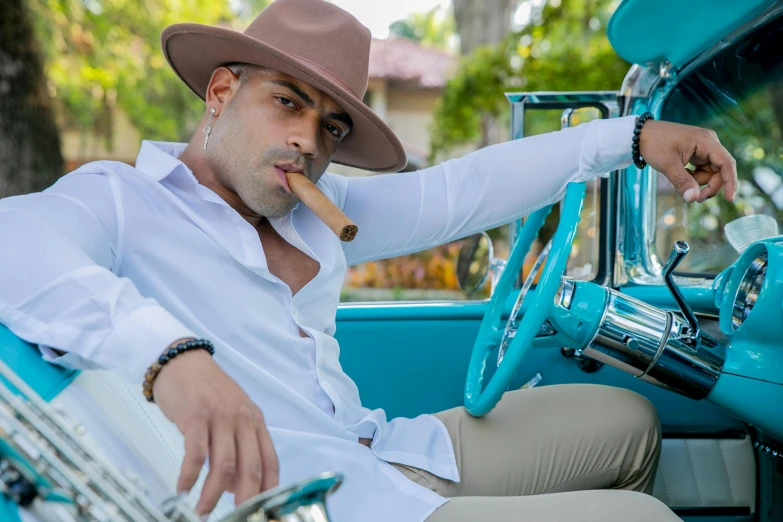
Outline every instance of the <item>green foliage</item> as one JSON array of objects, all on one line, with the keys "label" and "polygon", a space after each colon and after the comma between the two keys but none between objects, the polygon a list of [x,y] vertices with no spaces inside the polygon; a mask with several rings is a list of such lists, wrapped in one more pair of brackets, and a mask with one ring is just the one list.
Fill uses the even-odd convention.
[{"label": "green foliage", "polygon": [[174,0],[30,0],[30,7],[36,19],[37,34],[45,55],[49,93],[54,96],[65,124],[104,137],[111,148],[112,109],[115,105],[124,110],[145,139],[180,140],[186,138],[203,110],[203,104],[176,76],[165,61],[160,48],[160,34],[164,27],[172,23],[185,22],[230,26],[240,29],[267,4],[267,0],[243,0],[237,3],[226,0],[192,0],[185,2]]},{"label": "green foliage", "polygon": [[488,114],[498,117],[508,117],[508,103],[503,94],[510,91],[540,91],[605,90],[618,89],[630,65],[615,54],[606,37],[605,28],[616,2],[609,0],[552,0],[537,10],[534,6],[529,24],[514,32],[500,45],[482,47],[462,58],[455,74],[448,83],[436,111],[431,144],[431,159],[458,146],[474,142],[480,135],[481,114]]},{"label": "green foliage", "polygon": [[407,18],[393,22],[389,27],[390,37],[405,38],[419,42],[424,45],[444,49],[450,49],[456,35],[455,23],[453,17],[449,11],[441,6],[437,6],[427,12],[410,14]]}]

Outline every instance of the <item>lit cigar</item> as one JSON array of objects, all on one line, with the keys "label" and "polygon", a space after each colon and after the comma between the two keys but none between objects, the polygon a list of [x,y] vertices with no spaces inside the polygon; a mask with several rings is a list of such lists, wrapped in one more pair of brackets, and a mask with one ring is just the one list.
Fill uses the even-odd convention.
[{"label": "lit cigar", "polygon": [[358,227],[311,182],[302,174],[291,172],[286,172],[286,177],[290,188],[310,210],[324,222],[342,241],[349,242],[354,239],[358,231]]}]

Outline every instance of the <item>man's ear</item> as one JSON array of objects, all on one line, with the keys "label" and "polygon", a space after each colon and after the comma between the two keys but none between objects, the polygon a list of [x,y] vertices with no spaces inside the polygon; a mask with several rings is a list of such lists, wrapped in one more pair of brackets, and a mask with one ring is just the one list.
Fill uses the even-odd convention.
[{"label": "man's ear", "polygon": [[239,77],[226,67],[217,67],[212,75],[206,91],[206,103],[208,107],[216,108],[216,112],[215,116],[218,116],[221,111],[230,101],[235,96],[239,86]]}]

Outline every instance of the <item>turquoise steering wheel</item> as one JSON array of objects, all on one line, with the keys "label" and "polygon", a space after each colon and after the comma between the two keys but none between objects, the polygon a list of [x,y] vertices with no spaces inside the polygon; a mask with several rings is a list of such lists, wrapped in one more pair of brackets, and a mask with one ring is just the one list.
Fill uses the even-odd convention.
[{"label": "turquoise steering wheel", "polygon": [[[585,183],[572,183],[567,187],[558,227],[550,243],[544,248],[524,284],[505,326],[501,325],[501,315],[533,241],[537,236],[553,205],[546,206],[529,215],[514,245],[504,270],[491,297],[488,309],[483,318],[469,364],[464,396],[465,407],[469,414],[479,417],[487,414],[493,409],[509,386],[535,338],[550,316],[577,230],[585,195]],[[546,258],[546,263],[535,291],[536,306],[528,306],[520,321],[518,316],[538,269]],[[485,385],[485,373],[488,367],[487,358],[498,347],[497,369]]]}]

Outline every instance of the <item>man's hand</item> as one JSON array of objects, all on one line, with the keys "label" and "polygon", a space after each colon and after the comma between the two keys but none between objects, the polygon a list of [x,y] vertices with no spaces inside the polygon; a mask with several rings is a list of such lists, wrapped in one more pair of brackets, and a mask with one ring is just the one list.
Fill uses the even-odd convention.
[{"label": "man's hand", "polygon": [[[733,202],[737,186],[736,162],[729,152],[721,145],[715,132],[697,127],[661,121],[648,120],[642,128],[640,139],[640,155],[652,168],[665,175],[687,202],[701,202],[716,195],[723,186],[725,198]],[[694,166],[694,170],[684,168],[689,163]]]},{"label": "man's hand", "polygon": [[188,491],[193,487],[208,455],[210,468],[196,510],[199,515],[211,513],[224,491],[234,492],[237,504],[278,484],[278,461],[261,412],[238,385],[217,365],[205,350],[195,350],[178,355],[162,368],[152,388],[155,400],[163,412],[177,427],[184,436],[185,453],[177,486],[178,493]]}]

